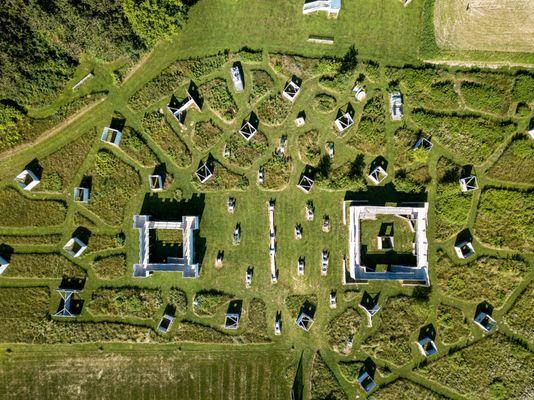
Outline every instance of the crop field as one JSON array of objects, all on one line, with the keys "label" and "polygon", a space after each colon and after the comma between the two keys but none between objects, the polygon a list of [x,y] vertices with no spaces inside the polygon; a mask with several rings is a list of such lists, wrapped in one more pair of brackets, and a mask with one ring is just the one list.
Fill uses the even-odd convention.
[{"label": "crop field", "polygon": [[534,11],[534,4],[529,0],[435,0],[435,7],[434,14],[435,18],[436,40],[438,46],[446,50],[481,51],[534,52],[534,29],[529,22],[530,17]]},{"label": "crop field", "polygon": [[[163,399],[288,399],[293,391],[296,399],[487,399],[529,398],[533,389],[532,299],[534,218],[532,164],[534,148],[527,132],[534,115],[534,76],[531,71],[463,69],[401,64],[417,60],[419,34],[407,26],[419,23],[424,2],[381,1],[380,7],[363,1],[352,2],[337,21],[320,15],[291,19],[301,4],[276,0],[277,8],[265,1],[218,0],[196,4],[180,36],[161,43],[125,80],[114,80],[118,66],[99,69],[82,93],[68,95],[56,115],[69,108],[78,118],[58,120],[46,137],[15,140],[24,128],[0,149],[0,256],[10,263],[0,276],[0,398]],[[345,285],[343,264],[348,254],[349,227],[343,221],[343,201],[356,200],[386,206],[425,202],[429,204],[427,233],[430,287],[404,286],[395,281]],[[194,259],[200,266],[199,278],[185,278],[178,272],[156,272],[145,278],[133,277],[133,265],[139,263],[139,231],[133,227],[133,215],[150,215],[154,221],[180,221],[182,216],[199,216],[199,229],[194,234]],[[379,272],[413,256],[414,232],[405,218],[386,216],[362,222],[362,257]],[[153,260],[162,262],[185,255],[190,243],[182,231],[155,229],[151,232]],[[70,319],[55,315],[64,305],[58,287],[75,284],[81,290],[72,297],[81,314]],[[269,204],[274,203],[277,283],[271,282]],[[24,168],[34,171],[42,180],[29,192],[13,180]],[[199,108],[189,107],[181,123],[166,107],[187,99],[192,92]],[[497,330],[486,334],[473,320],[481,306],[496,320]],[[334,35],[336,44],[326,51],[305,43],[308,34]],[[392,121],[388,94],[398,91],[403,94],[403,120]],[[416,345],[424,331],[433,336],[439,354],[426,358]],[[105,90],[107,95],[85,114],[76,107],[76,101]],[[102,129],[111,126],[123,129],[119,146],[101,142]],[[376,387],[367,394],[356,381],[363,367],[371,371]],[[292,103],[280,94],[292,78],[297,78],[301,89]],[[88,246],[78,258],[63,248],[73,236]],[[340,134],[333,123],[347,109],[355,123]],[[371,296],[380,309],[370,321],[359,302]],[[469,241],[476,252],[466,260],[458,257],[454,245]],[[229,71],[236,64],[243,75],[244,91],[236,92]],[[478,189],[463,193],[458,179],[471,175],[477,178]],[[239,132],[245,120],[255,124],[257,132],[247,141]],[[303,309],[314,321],[307,332],[295,320]],[[90,188],[88,203],[75,201],[73,194],[76,187]],[[228,312],[240,314],[237,330],[224,328]],[[388,176],[375,185],[368,174],[380,165]],[[195,171],[206,161],[213,175],[203,183]],[[296,187],[304,174],[315,181],[309,193]],[[163,314],[175,316],[166,333],[157,329]],[[162,177],[162,190],[150,190],[151,175]],[[431,150],[413,148],[421,137],[431,142]],[[352,90],[356,82],[367,95],[358,102]],[[322,250],[329,254],[327,273],[321,274]],[[274,25],[261,23],[269,12]],[[280,322],[280,334],[275,333],[275,320]],[[303,127],[294,121],[304,115]]]},{"label": "crop field", "polygon": [[[15,356],[8,355],[2,361],[0,397],[4,399],[14,399],[31,398],[50,399],[58,397],[88,399],[114,398],[123,400],[144,398],[149,399],[274,399],[286,399],[289,392],[289,386],[276,384],[284,377],[286,367],[291,364],[292,353],[258,350],[252,353],[248,351],[239,351],[228,353],[228,351],[184,351],[124,352],[98,353],[76,352],[66,358],[47,354],[38,357],[28,353]],[[45,361],[47,368],[42,368]]]}]

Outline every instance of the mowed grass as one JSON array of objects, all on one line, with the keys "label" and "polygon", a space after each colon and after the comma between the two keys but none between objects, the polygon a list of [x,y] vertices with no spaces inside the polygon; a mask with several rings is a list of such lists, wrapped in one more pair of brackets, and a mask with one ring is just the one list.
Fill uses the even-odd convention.
[{"label": "mowed grass", "polygon": [[529,18],[534,12],[534,4],[530,1],[499,0],[487,1],[477,0],[473,1],[467,0],[435,0],[434,21],[435,26],[436,40],[439,47],[445,50],[454,50],[524,52],[534,52],[534,32],[524,29],[529,23]]},{"label": "mowed grass", "polygon": [[[185,26],[181,38],[182,48],[195,47],[189,51],[206,51],[225,48],[247,47],[310,54],[323,54],[327,52],[344,53],[349,46],[354,45],[362,56],[369,58],[386,58],[390,60],[408,61],[416,59],[418,55],[422,2],[414,2],[408,7],[403,7],[400,1],[381,0],[373,3],[363,0],[344,2],[338,20],[328,19],[324,13],[306,16],[302,14],[303,2],[294,0],[275,0],[267,2],[262,0],[236,0],[229,2],[225,0],[217,0],[204,3],[200,2],[191,10],[189,17],[191,22]],[[335,44],[331,50],[322,45],[308,43],[307,39],[311,35],[334,37]]]},{"label": "mowed grass", "polygon": [[161,351],[100,353],[74,352],[66,356],[25,353],[6,357],[0,361],[0,379],[3,383],[0,389],[0,398],[5,399],[43,398],[77,398],[81,392],[83,400],[110,398],[124,400],[145,398],[150,399],[183,399],[194,400],[215,399],[224,400],[229,399],[256,400],[271,399],[288,399],[289,387],[284,381],[283,372],[295,354],[290,352],[256,350],[252,352],[244,350],[236,351],[227,350],[223,351],[189,351],[173,352]]}]

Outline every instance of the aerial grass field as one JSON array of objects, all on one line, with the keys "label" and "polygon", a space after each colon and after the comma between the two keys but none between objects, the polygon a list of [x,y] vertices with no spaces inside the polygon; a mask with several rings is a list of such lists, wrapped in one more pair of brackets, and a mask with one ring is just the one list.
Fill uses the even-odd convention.
[{"label": "aerial grass field", "polygon": [[[67,86],[63,104],[48,116],[63,122],[44,138],[35,136],[0,145],[0,253],[10,264],[0,276],[0,398],[36,398],[289,399],[293,392],[297,399],[404,398],[502,399],[527,398],[532,394],[532,300],[534,215],[531,166],[534,153],[527,131],[534,116],[534,76],[531,71],[433,67],[419,64],[420,34],[426,3],[415,0],[407,6],[396,0],[345,2],[338,20],[321,15],[302,16],[300,2],[219,0],[195,4],[181,33],[161,43],[129,73],[112,64],[101,66],[77,98]],[[430,287],[402,286],[394,281],[344,286],[343,262],[348,254],[349,226],[343,223],[343,200],[364,200],[374,205],[429,202],[428,230]],[[139,262],[139,232],[133,228],[133,215],[151,215],[154,220],[178,221],[184,215],[199,216],[200,227],[195,236],[195,258],[200,264],[200,277],[187,280],[179,273],[156,273],[146,278],[133,278],[133,265]],[[378,270],[394,263],[394,256],[412,257],[413,233],[406,221],[395,216],[363,222],[362,242],[368,255],[383,254]],[[81,314],[73,319],[54,316],[61,302],[57,289],[65,278],[84,277],[83,289],[74,298],[82,304]],[[166,109],[169,103],[186,99],[188,88],[199,89],[201,110],[189,109],[182,124]],[[156,248],[163,259],[186,245],[182,236],[156,230]],[[104,100],[76,118],[64,120],[62,110],[105,88]],[[486,335],[473,321],[478,305],[485,301],[490,303],[498,331]],[[272,284],[269,255],[269,202],[275,205],[277,282]],[[423,327],[433,327],[438,354],[425,358],[416,345]],[[43,180],[31,191],[23,191],[13,180],[24,168],[36,168]],[[100,142],[102,129],[119,120],[125,125],[119,147]],[[405,107],[402,121],[391,121],[388,93],[401,91]],[[367,395],[357,382],[362,366],[374,365],[375,389]],[[78,258],[62,249],[73,235],[83,237],[89,248]],[[359,303],[367,293],[377,297],[380,309],[370,323]],[[354,125],[339,135],[333,124],[341,110],[352,109]],[[301,91],[292,103],[280,94],[293,75],[302,80]],[[248,142],[238,132],[244,121],[259,118],[258,131]],[[466,240],[472,242],[476,254],[465,260],[458,257],[453,246]],[[242,70],[245,90],[236,93],[229,73],[236,62]],[[226,312],[238,306],[240,317],[238,330],[224,329]],[[462,194],[458,179],[476,174],[479,189]],[[91,189],[88,204],[73,201],[73,188],[87,184]],[[157,330],[161,318],[170,307],[176,312],[167,334]],[[393,236],[395,252],[380,253],[377,236]],[[306,42],[310,34],[335,37],[331,48]],[[213,176],[202,184],[194,173],[204,161],[212,167]],[[380,185],[374,185],[367,175],[379,164],[388,175]],[[304,308],[315,320],[307,333],[295,320]],[[308,194],[296,187],[304,173],[316,181]],[[164,190],[151,192],[149,175],[162,174]],[[357,101],[352,90],[356,81],[367,93],[365,100]],[[432,150],[412,149],[420,137],[432,142]],[[328,273],[321,275],[321,251],[329,252]],[[294,123],[299,115],[305,115],[304,127]],[[314,220],[307,220],[306,209],[314,209]],[[298,260],[304,261],[304,274],[298,274]],[[250,288],[244,283],[248,270],[252,275]],[[241,233],[238,241],[232,236],[237,225]],[[280,321],[281,334],[275,334],[275,321]],[[235,201],[233,213],[228,210],[229,198]],[[295,227],[301,228],[302,239],[296,239]]]}]

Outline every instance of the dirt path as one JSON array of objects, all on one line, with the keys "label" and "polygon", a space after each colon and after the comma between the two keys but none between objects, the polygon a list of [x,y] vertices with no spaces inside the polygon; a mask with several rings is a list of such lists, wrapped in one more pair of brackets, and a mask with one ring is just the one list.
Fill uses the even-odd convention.
[{"label": "dirt path", "polygon": [[78,111],[74,114],[68,117],[63,121],[59,124],[44,132],[34,140],[20,145],[13,148],[9,149],[4,152],[0,154],[0,161],[3,161],[25,150],[30,147],[35,146],[39,144],[53,136],[62,129],[80,118],[107,99],[107,96],[104,97]]},{"label": "dirt path", "polygon": [[500,62],[478,61],[447,60],[423,60],[424,63],[436,65],[458,66],[463,67],[476,67],[485,68],[496,69],[504,67],[520,67],[525,68],[534,69],[534,64],[524,63],[517,63],[504,61]]}]

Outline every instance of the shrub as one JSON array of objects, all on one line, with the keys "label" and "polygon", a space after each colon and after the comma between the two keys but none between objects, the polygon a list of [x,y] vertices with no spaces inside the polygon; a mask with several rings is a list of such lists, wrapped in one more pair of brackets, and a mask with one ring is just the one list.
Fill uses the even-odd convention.
[{"label": "shrub", "polygon": [[250,94],[249,102],[252,103],[256,101],[263,96],[274,89],[275,85],[275,81],[267,71],[258,69],[256,69],[251,71],[252,83],[252,88]]},{"label": "shrub", "polygon": [[212,110],[223,119],[227,121],[232,121],[236,116],[238,109],[237,105],[228,88],[226,81],[220,78],[216,78],[202,85],[199,89]]},{"label": "shrub", "polygon": [[65,220],[67,209],[64,201],[54,200],[32,200],[28,199],[13,188],[9,187],[5,187],[4,189],[0,189],[0,204],[9,205],[9,207],[0,207],[0,225],[17,227],[28,226],[47,226],[60,225]]},{"label": "shrub", "polygon": [[194,186],[197,190],[202,192],[236,190],[245,190],[249,185],[248,179],[244,175],[233,172],[217,161],[214,161],[212,167],[213,176],[208,181],[204,183],[199,182],[196,175],[194,173],[192,180]]},{"label": "shrub", "polygon": [[516,129],[516,123],[509,121],[496,120],[472,114],[449,114],[418,109],[412,112],[412,119],[424,130],[430,134],[449,150],[462,156],[471,162],[480,163],[484,161],[506,137],[512,134]]},{"label": "shrub", "polygon": [[490,257],[481,257],[467,264],[455,265],[450,258],[440,252],[438,255],[438,261],[435,268],[436,272],[438,285],[445,294],[454,297],[467,301],[475,301],[480,302],[487,300],[495,306],[502,304],[527,273],[528,267],[523,261],[514,259],[501,259]]},{"label": "shrub", "polygon": [[51,278],[74,277],[85,277],[85,271],[58,253],[14,253],[11,257],[9,265],[2,275],[6,277],[29,278]]},{"label": "shrub", "polygon": [[350,146],[365,152],[373,154],[379,154],[383,149],[386,141],[385,130],[385,110],[382,92],[378,92],[368,100],[364,107],[362,116],[357,129],[352,129],[346,143]]},{"label": "shrub", "polygon": [[194,131],[192,137],[193,142],[200,150],[205,151],[210,148],[220,140],[223,135],[223,130],[211,119],[208,121],[200,121],[195,124]]},{"label": "shrub", "polygon": [[315,110],[322,113],[328,113],[334,111],[337,105],[337,101],[335,97],[324,93],[320,93],[314,97],[312,105]]},{"label": "shrub", "polygon": [[188,305],[186,293],[182,290],[178,288],[170,288],[169,293],[168,300],[170,304],[176,308],[177,313],[181,314],[185,314],[187,311],[187,305]]},{"label": "shrub", "polygon": [[340,93],[344,93],[351,89],[354,82],[354,71],[350,70],[345,72],[339,72],[332,76],[322,76],[319,81],[321,85],[329,89],[334,90]]},{"label": "shrub", "polygon": [[227,60],[227,54],[215,54],[217,55],[206,56],[208,57],[197,58],[186,60],[177,61],[174,65],[181,74],[188,77],[197,79],[210,74],[215,71],[220,69],[224,64]]},{"label": "shrub", "polygon": [[419,371],[424,377],[452,388],[466,398],[493,398],[505,399],[520,398],[523,394],[528,393],[534,382],[531,372],[532,355],[528,350],[512,342],[501,334],[497,333],[487,338],[448,356],[439,359],[432,363],[425,366]]},{"label": "shrub", "polygon": [[261,166],[265,175],[262,187],[271,190],[280,190],[286,187],[289,183],[293,167],[292,162],[290,157],[281,156],[274,154],[268,161]]},{"label": "shrub", "polygon": [[249,63],[258,63],[262,62],[263,58],[263,54],[261,50],[258,50],[258,51],[246,48],[242,48],[239,52],[235,54],[242,62]]},{"label": "shrub", "polygon": [[95,163],[88,173],[92,178],[91,202],[86,206],[110,225],[119,225],[122,221],[124,214],[124,209],[129,202],[132,196],[136,194],[139,189],[140,181],[139,175],[132,167],[125,163],[108,151],[103,150],[97,153]]},{"label": "shrub", "polygon": [[505,316],[504,320],[514,331],[518,333],[531,343],[534,339],[534,316],[531,311],[532,305],[532,299],[534,296],[534,283],[530,283],[527,287],[516,300],[511,308]]},{"label": "shrub", "polygon": [[410,337],[418,332],[419,328],[423,325],[430,313],[429,304],[423,300],[404,296],[389,298],[386,305],[379,313],[380,321],[379,329],[368,338],[362,346],[363,351],[369,351],[373,356],[386,359],[397,365],[401,365],[407,362],[411,359],[411,342]]},{"label": "shrub", "polygon": [[454,307],[443,304],[439,304],[437,311],[437,322],[436,320],[438,336],[444,344],[453,344],[470,336],[470,330],[462,311]]},{"label": "shrub", "polygon": [[152,318],[156,312],[162,305],[162,298],[160,290],[132,288],[124,287],[126,288],[100,288],[95,290],[92,295],[91,300],[88,307],[94,315],[102,315],[113,316],[123,318],[127,317]]},{"label": "shrub", "polygon": [[360,314],[354,308],[350,307],[329,321],[327,330],[329,343],[333,350],[338,352],[342,352],[345,350],[349,337],[356,334],[360,326],[361,320]]},{"label": "shrub", "polygon": [[319,145],[319,132],[316,130],[310,130],[298,136],[299,155],[302,161],[308,164],[312,165],[316,165],[319,163],[321,154],[321,149]]},{"label": "shrub", "polygon": [[196,293],[193,301],[194,311],[199,315],[210,316],[215,314],[220,307],[234,299],[234,296],[228,294],[213,290],[207,291],[201,291]]},{"label": "shrub", "polygon": [[146,113],[143,119],[142,124],[145,133],[150,136],[167,155],[176,163],[178,167],[183,168],[189,166],[192,160],[192,156],[190,150],[180,137],[175,133],[171,127],[165,120],[163,116],[157,112]]},{"label": "shrub", "polygon": [[395,159],[395,165],[404,166],[412,163],[414,160],[413,148],[418,139],[421,133],[406,126],[402,126],[395,130],[394,135]]},{"label": "shrub", "polygon": [[[330,169],[329,167],[321,168],[321,164],[319,167],[319,173],[314,180],[318,187],[333,190],[351,190],[358,191],[363,190],[367,187],[363,172],[364,165],[363,160],[363,155],[358,155],[354,161],[345,163],[334,169]],[[327,157],[326,156],[322,159],[326,161]]]},{"label": "shrub", "polygon": [[311,394],[310,398],[313,400],[322,400],[326,399],[333,400],[344,400],[349,399],[340,385],[334,374],[325,362],[319,352],[317,352],[314,357],[312,366],[311,377]]},{"label": "shrub", "polygon": [[534,103],[534,75],[522,72],[523,73],[518,74],[515,80],[512,92],[512,97],[514,101],[522,101],[526,103]]},{"label": "shrub", "polygon": [[128,102],[128,106],[134,110],[139,111],[144,109],[162,98],[171,96],[174,91],[186,81],[179,67],[181,64],[173,63],[153,79],[131,96]]},{"label": "shrub", "polygon": [[134,129],[128,126],[126,126],[122,131],[123,134],[121,140],[121,148],[134,159],[141,163],[141,165],[148,167],[153,167],[159,162],[158,157],[150,147],[144,137]]},{"label": "shrub", "polygon": [[493,166],[488,170],[488,177],[495,179],[520,183],[534,184],[534,175],[530,172],[534,170],[534,145],[531,139],[522,136],[513,141],[509,145]]},{"label": "shrub", "polygon": [[150,1],[122,0],[121,6],[124,13],[131,25],[132,29],[146,44],[151,45],[161,38],[171,36],[179,31],[179,29],[186,19],[188,8],[181,0],[166,0]]},{"label": "shrub", "polygon": [[492,188],[483,191],[481,195],[475,223],[475,232],[480,240],[493,246],[504,247],[520,251],[528,251],[532,249],[534,245],[534,194],[530,192],[522,192],[511,190],[501,190]]},{"label": "shrub", "polygon": [[102,279],[115,279],[123,277],[127,274],[128,268],[126,262],[126,256],[123,254],[114,255],[105,257],[99,257],[95,259],[92,265],[93,270],[97,278]]},{"label": "shrub", "polygon": [[291,103],[283,98],[279,93],[275,93],[266,98],[262,99],[258,106],[257,105],[258,116],[261,122],[270,125],[279,125],[283,123],[290,111],[291,107]]},{"label": "shrub", "polygon": [[352,383],[356,383],[361,369],[364,365],[364,362],[354,361],[340,361],[338,364],[339,369],[343,377],[348,381]]},{"label": "shrub", "polygon": [[405,192],[418,193],[426,191],[426,186],[430,183],[431,179],[428,168],[428,166],[424,165],[410,170],[402,169],[395,171],[395,186],[398,191]]},{"label": "shrub", "polygon": [[266,153],[268,146],[268,139],[263,133],[258,131],[248,142],[239,134],[231,134],[226,144],[226,148],[230,153],[228,158],[229,162],[242,168],[249,167]]},{"label": "shrub", "polygon": [[467,107],[487,112],[501,115],[502,114],[506,114],[510,105],[510,101],[509,92],[503,92],[496,86],[464,81],[461,85],[461,89],[462,95]]}]

